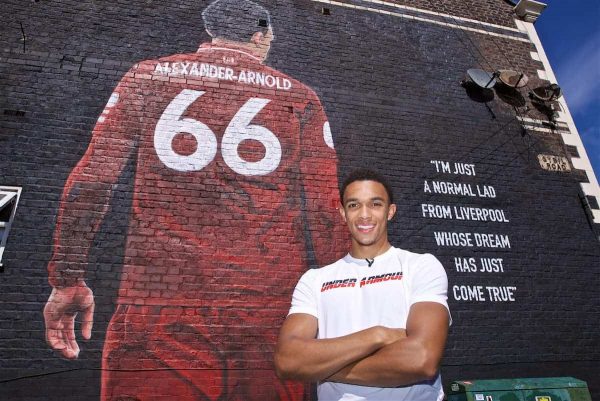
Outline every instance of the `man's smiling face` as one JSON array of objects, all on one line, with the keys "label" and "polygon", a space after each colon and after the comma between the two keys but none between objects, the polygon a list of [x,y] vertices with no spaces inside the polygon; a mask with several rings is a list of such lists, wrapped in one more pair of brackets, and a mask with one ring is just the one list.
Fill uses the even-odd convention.
[{"label": "man's smiling face", "polygon": [[[379,182],[367,180],[362,180],[353,182],[346,187],[343,196],[343,209],[340,209],[341,214],[348,226],[352,237],[352,241],[353,255],[359,248],[368,248],[376,251],[384,248],[388,245],[387,232],[387,221],[392,218],[396,210],[396,206],[390,203],[389,198],[384,186]],[[363,255],[355,255],[361,257]]]}]

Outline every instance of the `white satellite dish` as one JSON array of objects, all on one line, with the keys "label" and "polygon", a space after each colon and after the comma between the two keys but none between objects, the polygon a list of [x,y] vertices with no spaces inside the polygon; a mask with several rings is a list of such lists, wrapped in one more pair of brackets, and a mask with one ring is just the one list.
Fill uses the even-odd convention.
[{"label": "white satellite dish", "polygon": [[484,70],[478,69],[467,69],[467,74],[472,81],[478,86],[484,89],[489,89],[494,87],[496,83],[496,73],[490,73]]},{"label": "white satellite dish", "polygon": [[511,70],[498,70],[497,73],[498,79],[505,85],[514,88],[520,88],[526,86],[528,82],[528,77],[523,73],[518,72]]}]

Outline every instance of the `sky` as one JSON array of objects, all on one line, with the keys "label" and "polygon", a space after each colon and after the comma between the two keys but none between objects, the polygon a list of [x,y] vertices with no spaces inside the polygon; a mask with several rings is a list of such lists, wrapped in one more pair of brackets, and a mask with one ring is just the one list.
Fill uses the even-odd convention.
[{"label": "sky", "polygon": [[598,180],[600,180],[600,0],[540,0],[548,5],[534,25],[565,98]]}]

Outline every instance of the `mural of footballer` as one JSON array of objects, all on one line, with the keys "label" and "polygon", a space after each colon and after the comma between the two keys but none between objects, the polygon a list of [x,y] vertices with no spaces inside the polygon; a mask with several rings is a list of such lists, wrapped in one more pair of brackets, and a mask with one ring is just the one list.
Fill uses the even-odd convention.
[{"label": "mural of footballer", "polygon": [[80,351],[74,331],[74,318],[80,314],[83,339],[91,337],[95,297],[84,281],[89,251],[108,209],[115,186],[129,160],[135,161],[132,201],[123,268],[116,310],[109,324],[103,351],[101,400],[301,400],[305,396],[302,384],[278,381],[272,368],[274,342],[295,282],[311,264],[326,265],[343,255],[347,237],[334,205],[338,202],[337,160],[327,118],[317,96],[309,87],[264,64],[274,37],[268,10],[248,0],[215,0],[202,13],[205,28],[213,41],[201,45],[196,53],[179,54],[135,64],[116,87],[94,129],[88,149],[72,171],[64,187],[55,229],[53,253],[48,268],[52,291],[44,310],[47,343],[65,358],[76,359]]}]

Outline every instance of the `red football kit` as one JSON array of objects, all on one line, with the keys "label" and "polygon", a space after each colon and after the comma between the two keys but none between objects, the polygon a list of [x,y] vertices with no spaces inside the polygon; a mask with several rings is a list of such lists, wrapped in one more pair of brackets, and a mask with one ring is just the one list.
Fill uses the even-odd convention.
[{"label": "red football kit", "polygon": [[294,284],[312,262],[322,266],[343,256],[348,237],[334,204],[338,202],[337,160],[326,116],[316,94],[310,88],[280,72],[261,64],[261,60],[237,48],[220,48],[204,44],[197,53],[176,55],[137,63],[121,80],[96,124],[88,150],[71,173],[65,185],[55,232],[53,256],[49,265],[49,281],[52,286],[68,286],[83,278],[91,245],[109,205],[113,190],[129,159],[136,158],[133,197],[117,310],[108,328],[103,357],[102,399],[130,396],[140,400],[164,398],[226,400],[302,400],[302,385],[279,382],[273,375],[272,350],[281,321],[286,315]]}]

